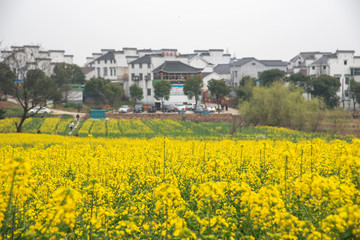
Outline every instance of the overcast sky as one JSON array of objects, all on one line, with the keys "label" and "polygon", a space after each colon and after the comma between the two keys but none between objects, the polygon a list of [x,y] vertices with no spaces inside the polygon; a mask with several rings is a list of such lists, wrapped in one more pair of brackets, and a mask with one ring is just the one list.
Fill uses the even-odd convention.
[{"label": "overcast sky", "polygon": [[1,48],[19,45],[39,44],[45,50],[65,50],[65,54],[74,54],[74,64],[84,65],[88,56],[103,49],[113,49],[120,50],[124,47],[149,48],[153,49],[176,48],[181,53],[189,53],[196,49],[223,49],[238,58],[245,57],[255,57],[259,59],[279,59],[287,61],[302,51],[318,51],[355,50],[355,55],[360,55],[360,0],[224,0],[220,1],[208,0],[106,0],[0,0],[0,34]]}]

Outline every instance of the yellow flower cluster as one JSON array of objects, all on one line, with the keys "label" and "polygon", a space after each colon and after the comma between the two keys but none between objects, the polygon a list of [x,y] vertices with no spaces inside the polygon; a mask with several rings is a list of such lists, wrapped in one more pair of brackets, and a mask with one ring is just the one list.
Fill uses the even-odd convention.
[{"label": "yellow flower cluster", "polygon": [[41,133],[52,134],[54,134],[58,124],[60,120],[60,118],[46,118],[43,123],[40,129]]},{"label": "yellow flower cluster", "polygon": [[317,139],[297,142],[262,140],[258,141],[232,140],[202,141],[159,138],[146,139],[131,139],[77,138],[36,134],[8,134],[0,134],[0,239],[83,239],[87,238],[96,239],[360,239],[360,159],[359,148],[360,140],[354,139],[352,143],[336,140],[328,142]]}]

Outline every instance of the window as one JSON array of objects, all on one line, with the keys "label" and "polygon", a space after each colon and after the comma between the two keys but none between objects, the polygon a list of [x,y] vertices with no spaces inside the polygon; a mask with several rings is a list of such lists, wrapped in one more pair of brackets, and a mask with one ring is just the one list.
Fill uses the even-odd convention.
[{"label": "window", "polygon": [[141,72],[139,75],[139,80],[143,80],[143,74]]},{"label": "window", "polygon": [[147,95],[150,96],[151,96],[151,89],[149,87],[147,90]]},{"label": "window", "polygon": [[107,69],[108,71],[107,67],[104,67],[103,69],[104,73],[104,77],[107,76]]},{"label": "window", "polygon": [[140,68],[142,68],[142,64],[140,62],[139,67]]},{"label": "window", "polygon": [[113,69],[114,68],[110,67],[110,76],[113,76]]},{"label": "window", "polygon": [[234,76],[237,77],[237,71],[234,71]]},{"label": "window", "polygon": [[100,76],[100,68],[98,66],[97,70],[97,74],[99,78]]},{"label": "window", "polygon": [[131,68],[134,68],[134,64],[131,64]]},{"label": "window", "polygon": [[324,71],[326,68],[326,66],[323,66]]},{"label": "window", "polygon": [[347,60],[344,60],[344,65],[347,65]]},{"label": "window", "polygon": [[257,78],[260,78],[260,76],[262,72],[258,72],[257,74]]},{"label": "window", "polygon": [[113,70],[114,76],[116,76],[116,67],[114,67]]},{"label": "window", "polygon": [[149,64],[148,62],[147,67],[150,68],[151,66],[150,62]]},{"label": "window", "polygon": [[99,63],[97,64],[100,64],[100,60],[96,61]]},{"label": "window", "polygon": [[152,74],[148,73],[145,79],[146,80],[151,80],[151,75]]},{"label": "window", "polygon": [[257,64],[254,62],[251,64],[254,66]]},{"label": "window", "polygon": [[131,79],[134,80],[135,80],[135,74],[133,72],[131,75]]},{"label": "window", "polygon": [[349,78],[347,76],[345,79],[345,84],[347,84],[348,86],[349,82]]},{"label": "window", "polygon": [[312,66],[312,70],[315,70],[315,66]]},{"label": "window", "polygon": [[301,65],[301,61],[298,61],[298,65]]},{"label": "window", "polygon": [[107,61],[107,60],[105,59],[104,61],[106,65]]}]

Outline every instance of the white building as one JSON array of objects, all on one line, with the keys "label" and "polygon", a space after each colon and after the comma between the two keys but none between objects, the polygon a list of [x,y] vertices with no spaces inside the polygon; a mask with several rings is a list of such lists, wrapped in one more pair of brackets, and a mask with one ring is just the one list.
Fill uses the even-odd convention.
[{"label": "white building", "polygon": [[325,55],[332,54],[329,52],[322,52],[316,51],[314,52],[301,52],[290,60],[288,66],[288,73],[298,73],[300,72],[307,76],[307,70],[308,66],[319,59],[323,56]]},{"label": "white building", "polygon": [[327,75],[332,76],[338,79],[341,84],[341,86],[337,94],[340,98],[344,105],[345,101],[346,101],[350,104],[349,92],[350,88],[350,80],[353,78],[355,81],[360,82],[360,56],[354,56],[355,51],[349,50],[338,50],[334,53],[328,54],[324,54],[322,57],[315,61],[307,67],[307,74],[313,78],[315,78],[321,75]]},{"label": "white building", "polygon": [[234,62],[230,64],[231,86],[237,88],[239,85],[242,78],[246,76],[254,77],[255,78],[259,78],[259,77],[263,71],[271,70],[274,69],[278,69],[285,72],[287,71],[287,62],[284,62],[280,60],[258,60],[252,57],[250,58],[245,58],[239,59]]},{"label": "white building", "polygon": [[[158,51],[152,51],[153,53],[145,55],[129,63],[129,80],[125,82],[124,87],[126,96],[130,96],[129,89],[132,84],[136,84],[143,89],[143,98],[142,102],[146,104],[154,104],[160,102],[154,98],[154,92],[153,83],[161,79],[166,79],[173,83],[173,87],[171,90],[169,102],[177,103],[186,102],[188,101],[182,91],[182,86],[186,76],[193,74],[194,68],[188,65],[188,56],[181,56],[176,49],[162,49]],[[179,72],[174,71],[169,68],[177,66]],[[196,69],[196,73],[199,73],[201,70]],[[161,71],[164,75],[159,75]],[[191,72],[186,72],[187,69]]]},{"label": "white building", "polygon": [[19,79],[23,79],[24,75],[27,70],[34,69],[40,69],[45,72],[46,75],[49,76],[53,73],[54,66],[58,63],[64,63],[73,64],[73,55],[65,55],[65,50],[50,50],[46,51],[40,50],[40,46],[34,45],[25,45],[23,46],[12,46],[11,50],[7,50],[1,51],[2,58],[7,62],[12,70],[17,73]]}]

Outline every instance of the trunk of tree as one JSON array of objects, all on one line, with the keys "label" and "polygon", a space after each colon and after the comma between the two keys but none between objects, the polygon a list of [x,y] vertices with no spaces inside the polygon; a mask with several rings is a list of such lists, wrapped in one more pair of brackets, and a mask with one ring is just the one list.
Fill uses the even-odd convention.
[{"label": "trunk of tree", "polygon": [[27,116],[27,112],[24,111],[24,112],[20,121],[19,124],[16,122],[15,123],[16,128],[17,132],[17,133],[21,133],[22,131],[22,126],[27,117],[26,114]]}]

